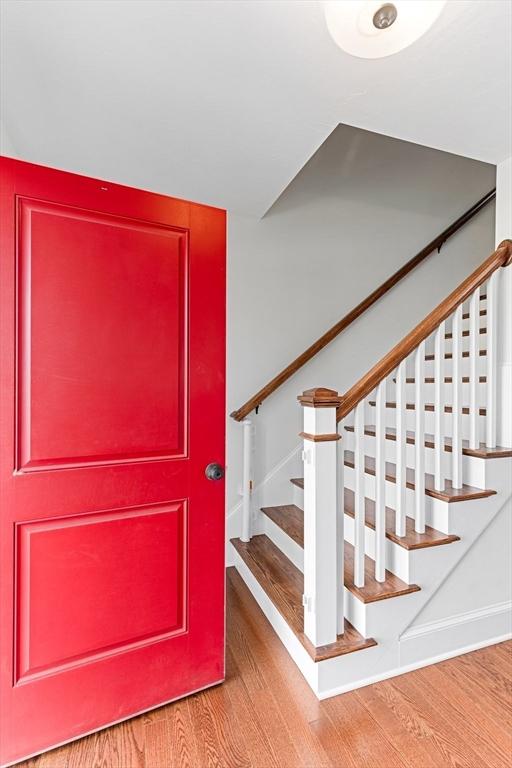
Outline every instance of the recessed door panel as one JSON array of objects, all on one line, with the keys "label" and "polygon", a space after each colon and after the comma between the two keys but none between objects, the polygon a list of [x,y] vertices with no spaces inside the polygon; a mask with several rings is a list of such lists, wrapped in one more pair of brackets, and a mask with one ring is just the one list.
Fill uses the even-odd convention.
[{"label": "recessed door panel", "polygon": [[179,456],[186,452],[187,294],[187,234],[170,227],[101,214],[72,207],[21,198],[18,202],[19,231],[18,246],[18,371],[18,468],[26,471],[91,464]]},{"label": "recessed door panel", "polygon": [[16,539],[18,621],[16,630],[17,682],[44,674],[63,672],[71,666],[162,639],[185,629],[186,603],[186,534],[185,503],[179,502],[128,510],[118,510],[18,524]]}]

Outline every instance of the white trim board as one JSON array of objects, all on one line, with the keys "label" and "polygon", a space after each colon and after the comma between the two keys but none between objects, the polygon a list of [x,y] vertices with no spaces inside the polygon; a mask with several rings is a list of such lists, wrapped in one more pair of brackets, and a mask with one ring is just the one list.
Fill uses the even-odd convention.
[{"label": "white trim board", "polygon": [[400,639],[400,662],[406,665],[419,663],[422,659],[434,658],[433,664],[440,657],[447,658],[466,652],[465,647],[472,651],[477,647],[483,647],[512,637],[512,600],[488,606],[409,628],[403,634]]},{"label": "white trim board", "polygon": [[512,631],[500,636],[494,637],[456,649],[452,651],[423,659],[414,663],[408,664],[368,678],[362,679],[356,684],[351,683],[347,685],[326,690],[317,695],[320,701],[352,690],[370,685],[438,663],[448,660],[452,658],[512,639]]}]

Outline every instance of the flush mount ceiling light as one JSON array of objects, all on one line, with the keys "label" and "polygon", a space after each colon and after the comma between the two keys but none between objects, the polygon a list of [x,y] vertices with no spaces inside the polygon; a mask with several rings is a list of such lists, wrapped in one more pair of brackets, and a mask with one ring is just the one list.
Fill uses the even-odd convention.
[{"label": "flush mount ceiling light", "polygon": [[348,53],[361,58],[379,58],[391,55],[409,46],[427,32],[439,16],[447,0],[396,0],[392,2],[383,2],[383,0],[327,0],[324,3],[327,26],[331,35],[337,44]]}]

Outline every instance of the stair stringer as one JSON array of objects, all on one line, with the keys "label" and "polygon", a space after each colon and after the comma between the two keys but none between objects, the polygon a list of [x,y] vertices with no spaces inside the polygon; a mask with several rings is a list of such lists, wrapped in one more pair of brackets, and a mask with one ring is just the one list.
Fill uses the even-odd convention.
[{"label": "stair stringer", "polygon": [[[243,579],[318,698],[323,699],[442,660],[437,656],[426,655],[411,664],[405,663],[401,651],[401,637],[423,608],[441,588],[449,574],[454,571],[467,553],[503,507],[511,494],[510,481],[512,461],[508,459],[479,459],[486,462],[485,473],[488,486],[495,488],[498,494],[482,499],[451,503],[436,500],[436,504],[443,505],[450,530],[460,536],[460,541],[442,546],[407,551],[410,561],[410,583],[417,583],[422,588],[419,592],[365,604],[345,589],[347,618],[364,636],[376,638],[377,646],[365,650],[315,663],[307,654],[241,559],[235,552],[234,562]],[[493,636],[475,641],[470,636],[464,637],[464,645],[450,652],[450,657],[505,638]],[[275,542],[286,555],[297,549],[297,544],[280,530],[280,542]],[[264,525],[266,534],[272,539],[272,527],[278,528],[270,521]],[[296,557],[290,557],[299,568]]]}]

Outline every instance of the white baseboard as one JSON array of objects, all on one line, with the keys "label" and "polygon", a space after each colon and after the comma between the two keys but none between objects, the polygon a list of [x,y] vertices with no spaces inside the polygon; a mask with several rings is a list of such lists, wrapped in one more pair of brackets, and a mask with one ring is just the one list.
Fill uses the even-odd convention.
[{"label": "white baseboard", "polygon": [[455,657],[512,639],[512,631],[503,635],[490,638],[435,656],[431,656],[415,662],[392,669],[377,675],[359,680],[356,684],[352,683],[323,691],[317,695],[320,701],[356,689],[380,682],[428,666],[448,660]]},{"label": "white baseboard", "polygon": [[442,619],[408,628],[400,638],[400,655],[401,663],[414,664],[426,658],[435,657],[449,658],[458,654],[467,652],[466,647],[470,650],[497,642],[512,636],[512,600],[459,614]]}]

